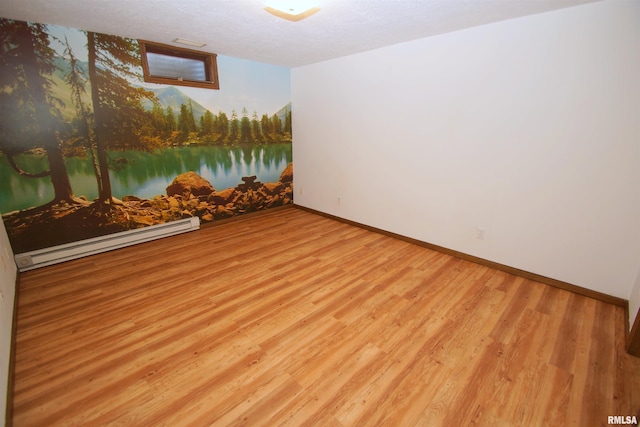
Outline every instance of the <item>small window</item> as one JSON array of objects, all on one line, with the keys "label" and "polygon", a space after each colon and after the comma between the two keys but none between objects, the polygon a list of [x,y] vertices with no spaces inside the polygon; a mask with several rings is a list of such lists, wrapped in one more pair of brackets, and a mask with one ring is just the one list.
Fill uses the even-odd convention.
[{"label": "small window", "polygon": [[218,75],[217,71],[216,54],[208,53],[145,41],[139,41],[140,46],[144,78],[146,82],[206,88],[219,89]]}]

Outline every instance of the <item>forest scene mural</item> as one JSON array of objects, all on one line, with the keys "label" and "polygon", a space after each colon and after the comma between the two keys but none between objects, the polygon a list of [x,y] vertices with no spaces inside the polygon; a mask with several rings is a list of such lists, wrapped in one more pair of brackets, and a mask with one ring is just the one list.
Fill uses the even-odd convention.
[{"label": "forest scene mural", "polygon": [[293,170],[291,143],[290,73],[286,68],[218,55],[219,90],[144,83],[138,41],[128,38],[56,26],[0,19],[0,209],[14,252],[19,253],[112,233],[195,216],[207,222],[292,203]]}]

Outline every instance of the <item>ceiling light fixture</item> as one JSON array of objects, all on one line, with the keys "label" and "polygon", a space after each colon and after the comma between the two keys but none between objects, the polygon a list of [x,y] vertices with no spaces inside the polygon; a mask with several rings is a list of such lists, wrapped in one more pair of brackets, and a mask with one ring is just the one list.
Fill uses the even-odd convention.
[{"label": "ceiling light fixture", "polygon": [[317,0],[269,0],[265,2],[265,10],[274,15],[281,18],[292,21],[299,21],[319,11],[320,9],[317,5]]},{"label": "ceiling light fixture", "polygon": [[206,43],[190,40],[182,38],[177,38],[172,41],[175,43],[177,43],[194,47],[202,47],[206,46]]}]

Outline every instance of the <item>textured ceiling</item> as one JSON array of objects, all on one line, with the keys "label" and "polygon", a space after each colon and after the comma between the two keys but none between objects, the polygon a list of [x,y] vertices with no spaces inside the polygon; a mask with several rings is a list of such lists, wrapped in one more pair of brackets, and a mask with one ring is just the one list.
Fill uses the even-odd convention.
[{"label": "textured ceiling", "polygon": [[274,16],[264,10],[263,0],[1,0],[0,5],[0,17],[57,25],[171,44],[175,38],[183,38],[207,43],[201,50],[288,67],[294,67],[361,52],[406,41],[504,20],[588,3],[595,0],[318,0],[319,12],[299,22],[290,22]]}]

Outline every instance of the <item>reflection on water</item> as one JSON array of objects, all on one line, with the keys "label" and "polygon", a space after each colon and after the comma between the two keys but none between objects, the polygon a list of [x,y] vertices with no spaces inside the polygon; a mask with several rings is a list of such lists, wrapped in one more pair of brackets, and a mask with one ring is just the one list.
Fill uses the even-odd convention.
[{"label": "reflection on water", "polygon": [[[244,176],[256,175],[259,182],[275,182],[292,158],[291,144],[271,144],[269,145],[246,145],[230,147],[194,147],[170,148],[148,153],[135,151],[110,153],[111,160],[124,159],[122,170],[110,172],[113,195],[119,199],[127,195],[133,195],[143,198],[150,198],[160,194],[165,194],[166,188],[177,175],[189,171],[194,171],[206,179],[218,190],[238,186]],[[41,205],[53,199],[53,190],[49,178],[30,178],[20,177],[9,165],[6,159],[3,155],[0,159],[0,212],[4,213]],[[74,194],[92,200],[97,197],[96,179],[89,159],[69,158],[66,162]],[[47,169],[46,157],[39,155],[22,155],[16,157],[18,163],[25,170],[36,172]]]}]

